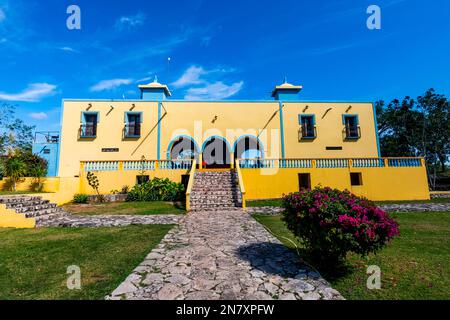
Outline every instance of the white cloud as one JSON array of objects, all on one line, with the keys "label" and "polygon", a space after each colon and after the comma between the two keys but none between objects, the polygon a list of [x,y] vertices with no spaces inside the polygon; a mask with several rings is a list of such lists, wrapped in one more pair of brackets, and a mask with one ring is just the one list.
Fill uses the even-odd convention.
[{"label": "white cloud", "polygon": [[74,53],[79,53],[79,51],[71,47],[66,46],[64,47],[60,47],[59,49],[63,51]]},{"label": "white cloud", "polygon": [[128,85],[132,83],[134,79],[111,79],[109,80],[104,80],[91,87],[90,90],[93,92],[97,92],[114,89],[124,85]]},{"label": "white cloud", "polygon": [[33,84],[29,84],[27,88],[20,93],[12,94],[8,93],[0,92],[0,100],[12,101],[31,102],[39,102],[42,98],[53,95],[56,93],[57,86],[51,84],[45,83],[35,83]]},{"label": "white cloud", "polygon": [[146,19],[146,15],[142,13],[138,13],[138,14],[131,16],[124,16],[120,18],[116,21],[116,27],[118,30],[131,29],[138,27],[143,25]]},{"label": "white cloud", "polygon": [[0,22],[4,21],[6,18],[5,12],[0,8]]},{"label": "white cloud", "polygon": [[207,84],[206,86],[198,88],[192,88],[188,89],[184,99],[189,100],[219,100],[228,98],[238,93],[242,88],[245,82],[241,81],[231,85],[227,85],[220,81],[212,84]]},{"label": "white cloud", "polygon": [[171,84],[176,88],[179,88],[184,87],[190,85],[204,84],[206,81],[199,78],[207,73],[209,73],[202,68],[203,67],[191,66],[184,73],[178,80]]},{"label": "white cloud", "polygon": [[46,113],[42,112],[37,112],[39,113],[30,113],[29,116],[34,119],[39,120],[43,120],[48,118],[48,115]]}]

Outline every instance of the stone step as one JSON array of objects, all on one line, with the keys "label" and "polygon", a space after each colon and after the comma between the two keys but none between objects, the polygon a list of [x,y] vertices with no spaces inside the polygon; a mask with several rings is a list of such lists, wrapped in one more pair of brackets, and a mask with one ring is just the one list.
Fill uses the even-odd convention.
[{"label": "stone step", "polygon": [[20,203],[32,201],[42,201],[42,198],[38,197],[30,196],[7,196],[5,197],[0,197],[0,203],[6,204],[11,203]]},{"label": "stone step", "polygon": [[55,220],[60,219],[66,216],[67,214],[66,212],[62,211],[59,212],[50,214],[49,214],[37,217],[35,217],[37,227],[43,227],[45,226],[47,222],[52,222],[52,224],[53,224]]},{"label": "stone step", "polygon": [[40,200],[27,201],[21,202],[9,202],[4,204],[7,206],[7,207],[12,209],[17,208],[41,205],[49,204],[50,203],[48,200],[44,200],[40,199]]},{"label": "stone step", "polygon": [[24,213],[37,211],[41,210],[52,209],[57,207],[57,205],[56,204],[46,203],[47,204],[35,205],[28,206],[12,207],[10,208],[7,206],[8,209],[13,209],[18,213]]},{"label": "stone step", "polygon": [[39,210],[31,211],[24,213],[20,213],[23,214],[25,217],[30,218],[34,218],[52,214],[60,212],[64,212],[61,208],[55,207],[53,208]]}]

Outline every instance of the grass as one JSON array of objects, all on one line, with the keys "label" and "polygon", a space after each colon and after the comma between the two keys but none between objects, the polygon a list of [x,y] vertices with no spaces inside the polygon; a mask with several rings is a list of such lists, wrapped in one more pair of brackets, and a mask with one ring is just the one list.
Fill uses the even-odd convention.
[{"label": "grass", "polygon": [[[401,234],[398,238],[394,239],[391,244],[376,255],[372,255],[365,259],[349,253],[347,272],[339,276],[323,274],[333,287],[342,293],[345,298],[355,300],[390,299],[388,300],[415,299],[433,300],[438,299],[450,299],[450,247],[450,212],[442,212],[438,213],[402,213],[391,215],[399,222]],[[272,231],[287,247],[294,248],[293,240],[301,249],[301,245],[283,223],[280,216],[270,216],[254,215],[257,220]],[[367,290],[366,285],[367,278],[366,271],[368,265],[378,265],[382,272],[382,290]],[[304,260],[309,260],[304,256]],[[292,241],[286,240],[285,237]]]},{"label": "grass", "polygon": [[[379,205],[398,204],[443,204],[450,203],[450,198],[434,198],[434,199],[423,201],[386,201],[374,202]],[[281,207],[282,205],[282,200],[280,199],[271,199],[267,200],[255,200],[247,201],[247,206],[250,207],[266,207],[270,206],[275,207]]]},{"label": "grass", "polygon": [[[70,229],[56,228],[19,230],[13,229],[0,229],[0,300],[71,299],[101,299],[114,290],[161,240],[173,226],[167,225],[152,225],[148,226],[131,226],[119,228],[82,229]],[[69,290],[66,285],[68,277],[67,267],[75,264],[81,268],[81,290]]]},{"label": "grass", "polygon": [[150,215],[173,214],[185,214],[185,208],[180,204],[175,204],[171,202],[127,202],[119,203],[92,204],[69,204],[62,207],[70,213],[82,215]]}]

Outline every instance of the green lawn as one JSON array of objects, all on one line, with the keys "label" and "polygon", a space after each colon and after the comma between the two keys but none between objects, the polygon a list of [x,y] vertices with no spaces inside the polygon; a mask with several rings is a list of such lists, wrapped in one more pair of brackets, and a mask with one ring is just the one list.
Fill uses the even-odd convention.
[{"label": "green lawn", "polygon": [[[341,292],[346,299],[389,299],[393,300],[402,299],[450,299],[450,212],[442,212],[440,213],[415,213],[393,214],[400,225],[401,235],[377,255],[371,255],[367,260],[354,255],[349,255],[347,273],[338,277],[323,274],[331,283],[333,287]],[[301,247],[294,237],[287,229],[279,216],[269,216],[255,215],[256,219],[270,230],[287,246],[291,248],[296,247],[284,237],[296,242]],[[366,285],[367,278],[366,271],[368,265],[379,265],[382,272],[382,290],[367,290]]]},{"label": "green lawn", "polygon": [[[388,204],[405,204],[424,203],[422,204],[431,203],[441,204],[444,203],[450,203],[450,198],[437,198],[426,201],[387,201],[377,202],[375,203],[379,205]],[[268,207],[266,206],[281,207],[282,205],[282,200],[280,199],[271,199],[269,200],[255,200],[247,201],[247,206],[250,207]]]},{"label": "green lawn", "polygon": [[[151,225],[149,226],[133,226],[118,228],[86,229],[88,228],[74,229],[53,228],[20,230],[12,229],[0,229],[0,300],[59,299],[101,299],[114,290],[161,240],[173,226],[167,225]],[[75,264],[81,268],[81,290],[69,290],[66,286],[68,276],[67,267]]]},{"label": "green lawn", "polygon": [[69,204],[62,207],[70,213],[84,215],[150,215],[173,214],[185,214],[186,212],[184,206],[175,204],[170,202],[125,202],[121,203],[88,204]]}]

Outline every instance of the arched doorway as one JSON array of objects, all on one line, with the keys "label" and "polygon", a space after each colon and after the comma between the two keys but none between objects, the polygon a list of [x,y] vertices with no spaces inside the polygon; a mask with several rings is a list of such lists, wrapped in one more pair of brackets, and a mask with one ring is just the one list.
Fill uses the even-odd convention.
[{"label": "arched doorway", "polygon": [[185,136],[181,136],[172,141],[168,149],[168,158],[172,160],[190,160],[197,159],[198,161],[199,150],[195,142],[191,137]]},{"label": "arched doorway", "polygon": [[239,138],[235,145],[234,149],[235,159],[264,159],[264,149],[261,143],[257,137],[251,136],[244,136]]},{"label": "arched doorway", "polygon": [[231,162],[230,149],[225,139],[220,137],[215,136],[210,138],[204,143],[203,148],[203,166],[206,168],[231,168]]}]

